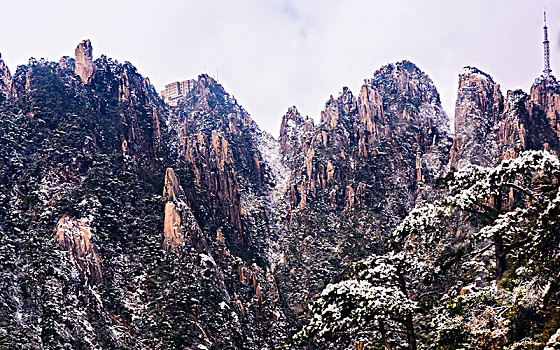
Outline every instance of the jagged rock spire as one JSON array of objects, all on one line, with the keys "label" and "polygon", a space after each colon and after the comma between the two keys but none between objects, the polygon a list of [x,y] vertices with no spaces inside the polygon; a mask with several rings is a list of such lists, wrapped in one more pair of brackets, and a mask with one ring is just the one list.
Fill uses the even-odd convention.
[{"label": "jagged rock spire", "polygon": [[95,74],[96,68],[95,64],[93,62],[93,51],[91,43],[89,39],[83,41],[79,44],[75,50],[75,74],[80,77],[84,84],[90,84],[93,79]]}]

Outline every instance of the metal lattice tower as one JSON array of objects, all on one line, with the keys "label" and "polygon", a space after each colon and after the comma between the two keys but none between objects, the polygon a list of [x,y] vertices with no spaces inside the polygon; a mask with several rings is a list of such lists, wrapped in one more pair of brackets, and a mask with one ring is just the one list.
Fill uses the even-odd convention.
[{"label": "metal lattice tower", "polygon": [[544,11],[544,43],[543,41],[544,47],[544,70],[543,72],[545,77],[549,77],[551,73],[550,64],[550,53],[548,35],[548,31],[546,21],[546,11]]}]

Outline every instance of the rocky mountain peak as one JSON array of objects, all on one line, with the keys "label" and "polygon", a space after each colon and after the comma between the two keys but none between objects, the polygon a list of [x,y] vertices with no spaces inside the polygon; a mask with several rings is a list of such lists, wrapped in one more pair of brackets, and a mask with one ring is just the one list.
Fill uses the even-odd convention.
[{"label": "rocky mountain peak", "polygon": [[89,85],[94,77],[96,71],[96,67],[93,62],[93,51],[91,43],[89,39],[83,41],[76,47],[75,52],[75,74],[79,76],[84,84]]},{"label": "rocky mountain peak", "polygon": [[373,79],[366,81],[370,86],[378,90],[387,97],[399,99],[405,98],[413,103],[427,102],[440,104],[440,97],[435,86],[430,78],[412,62],[405,60],[396,63],[392,63],[384,66],[374,73]]},{"label": "rocky mountain peak", "polygon": [[[500,89],[500,85],[495,83],[491,76],[473,67],[465,67],[459,75],[459,88],[456,106],[455,131],[458,133],[464,132],[475,118],[479,123],[483,123],[486,131],[491,124],[495,124],[499,120],[499,115],[503,110],[503,97]],[[472,113],[475,109],[481,112],[478,116]]]},{"label": "rocky mountain peak", "polygon": [[[345,116],[350,116],[354,117],[354,113],[357,107],[356,100],[348,87],[343,87],[342,93],[341,91],[335,100],[332,95],[325,105],[325,109],[321,113],[321,125],[327,130],[334,130],[341,120],[339,119]],[[350,118],[350,122],[352,122],[354,118]]]},{"label": "rocky mountain peak", "polygon": [[311,127],[312,128],[314,123],[312,119],[307,116],[302,116],[299,112],[295,105],[288,108],[287,112],[283,116],[281,125],[280,134],[280,138],[286,134],[289,129],[302,127],[307,129]]},{"label": "rocky mountain peak", "polygon": [[530,96],[532,101],[537,105],[538,105],[545,115],[549,125],[556,134],[557,138],[560,138],[560,85],[554,76],[551,75],[547,77],[542,76],[536,79],[530,90]]},{"label": "rocky mountain peak", "polygon": [[504,100],[500,89],[500,85],[495,83],[491,76],[473,67],[464,67],[459,76],[458,93],[455,112],[455,136],[453,148],[451,154],[451,167],[460,167],[468,163],[483,165],[490,164],[491,159],[495,159],[495,148],[488,137],[492,134],[500,119],[504,108]]},{"label": "rocky mountain peak", "polygon": [[466,76],[483,80],[488,80],[490,83],[495,84],[494,80],[493,79],[489,74],[482,71],[475,67],[471,66],[467,66],[463,67],[459,74],[460,77],[464,77]]},{"label": "rocky mountain peak", "polygon": [[288,158],[292,158],[299,152],[300,152],[303,146],[312,136],[314,128],[313,120],[307,116],[303,117],[299,112],[295,106],[291,106],[288,110],[284,116],[283,115],[280,131],[280,146],[283,154]]}]

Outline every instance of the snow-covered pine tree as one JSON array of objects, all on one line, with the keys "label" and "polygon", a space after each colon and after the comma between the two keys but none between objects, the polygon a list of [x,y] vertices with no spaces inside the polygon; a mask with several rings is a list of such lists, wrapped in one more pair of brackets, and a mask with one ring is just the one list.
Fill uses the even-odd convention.
[{"label": "snow-covered pine tree", "polygon": [[347,273],[340,282],[328,285],[314,302],[310,304],[309,310],[312,315],[310,322],[294,337],[295,342],[310,341],[324,346],[328,344],[330,348],[342,348],[353,345],[371,348],[383,347],[387,349],[417,349],[417,338],[414,322],[414,314],[420,311],[416,299],[426,292],[424,281],[438,271],[425,263],[420,255],[390,252],[382,255],[374,255],[350,266]]},{"label": "snow-covered pine tree", "polygon": [[556,332],[559,316],[553,311],[559,288],[557,280],[560,260],[560,162],[556,156],[546,151],[527,151],[517,158],[505,160],[495,168],[469,166],[449,174],[441,183],[447,194],[442,199],[413,210],[395,231],[388,241],[392,252],[381,256],[373,256],[352,266],[340,282],[328,285],[310,307],[311,320],[294,338],[298,341],[309,340],[322,346],[375,348],[480,349],[539,349]]}]

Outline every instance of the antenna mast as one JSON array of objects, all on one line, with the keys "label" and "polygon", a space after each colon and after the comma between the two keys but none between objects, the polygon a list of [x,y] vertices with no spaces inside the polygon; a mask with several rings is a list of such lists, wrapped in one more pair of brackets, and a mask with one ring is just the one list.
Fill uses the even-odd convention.
[{"label": "antenna mast", "polygon": [[543,41],[544,47],[544,68],[543,72],[545,77],[549,77],[551,73],[550,64],[550,53],[548,35],[548,30],[546,22],[546,10],[543,11],[544,15],[544,43]]}]

